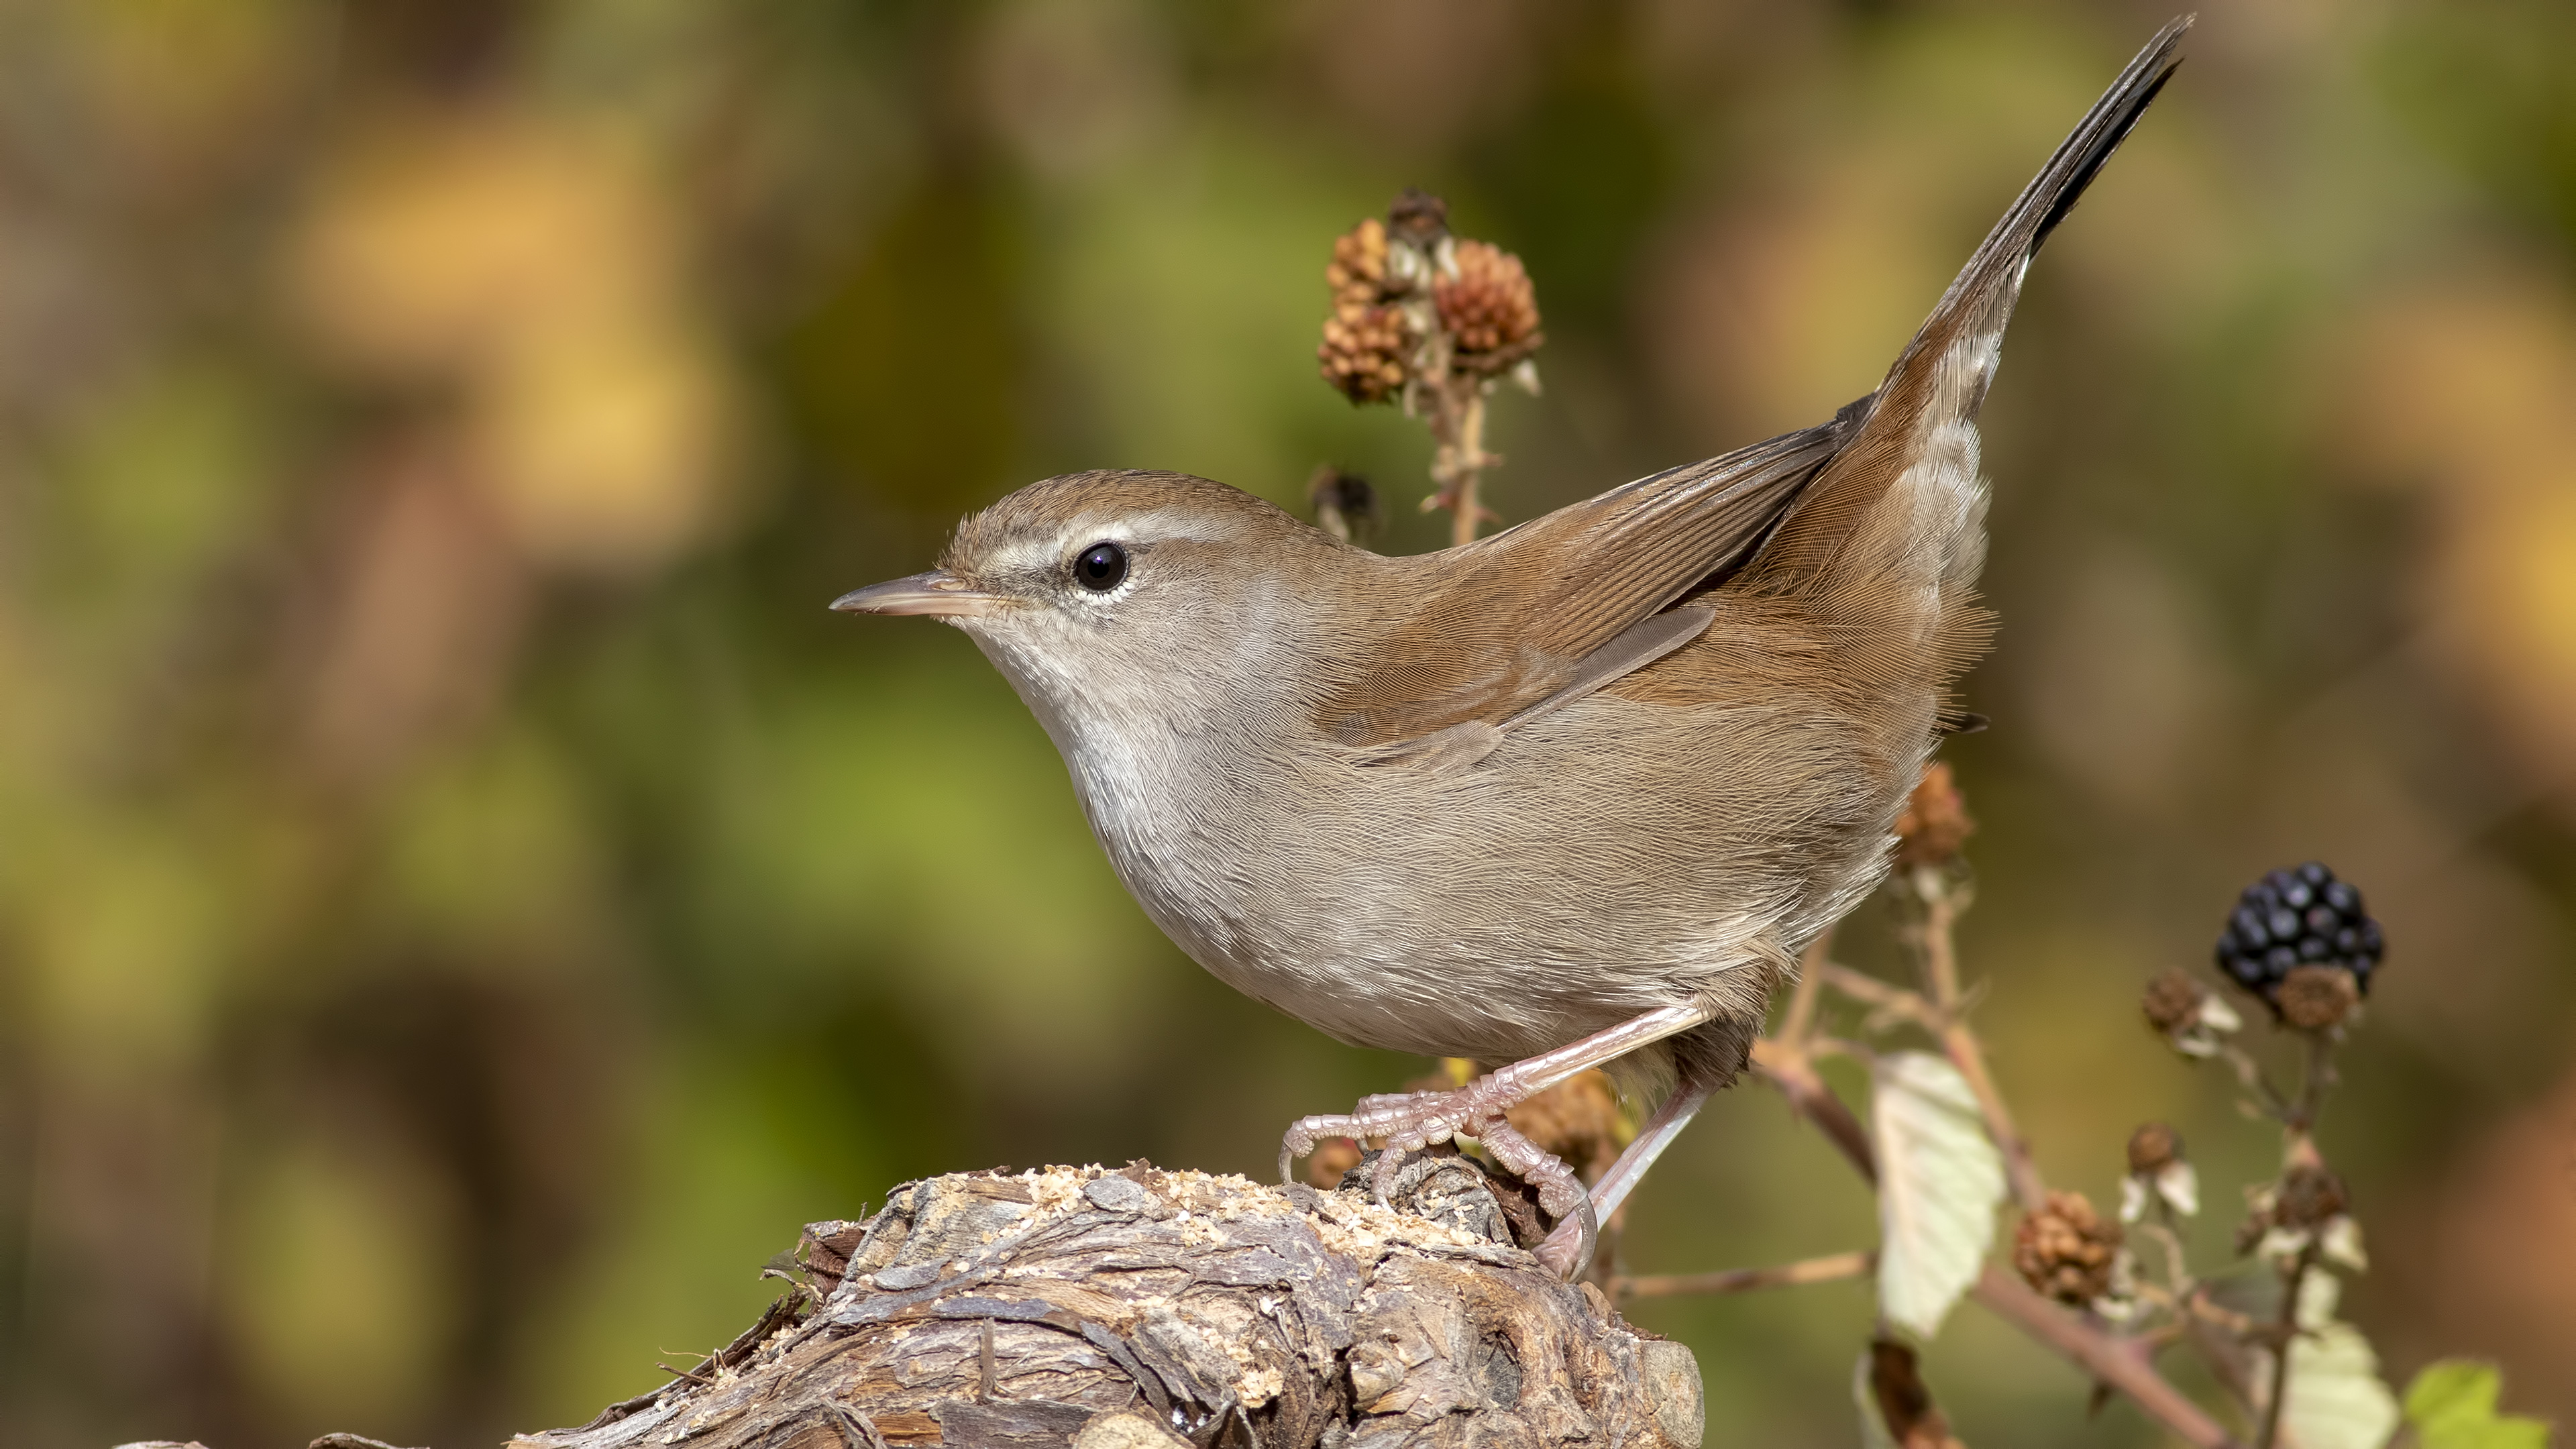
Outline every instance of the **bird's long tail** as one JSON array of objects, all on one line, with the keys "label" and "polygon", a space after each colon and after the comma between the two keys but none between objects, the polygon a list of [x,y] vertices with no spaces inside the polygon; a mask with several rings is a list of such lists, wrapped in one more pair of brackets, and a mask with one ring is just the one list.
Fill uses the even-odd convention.
[{"label": "bird's long tail", "polygon": [[1979,477],[1975,418],[1995,371],[2000,345],[2030,259],[2070,210],[2179,65],[2176,49],[2192,22],[2188,16],[2170,23],[2149,42],[2065,140],[1969,260],[1875,392],[1836,420],[1848,438],[1787,514],[1748,571],[1745,583],[1754,591],[1797,597],[1848,665],[1852,686],[1878,697],[1928,680],[1938,692],[1982,651],[1991,625],[1972,597],[1983,554],[1984,487]]}]

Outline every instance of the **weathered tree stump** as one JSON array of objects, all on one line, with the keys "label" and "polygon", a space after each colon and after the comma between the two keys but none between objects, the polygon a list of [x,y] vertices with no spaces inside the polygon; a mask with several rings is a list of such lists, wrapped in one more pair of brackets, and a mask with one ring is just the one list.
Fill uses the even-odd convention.
[{"label": "weathered tree stump", "polygon": [[519,1437],[513,1449],[599,1449],[686,1444],[695,1449],[871,1449],[1393,1449],[1397,1446],[1599,1446],[1700,1449],[1704,1413],[1696,1363],[1684,1346],[1633,1330],[1594,1287],[1559,1282],[1514,1240],[1534,1230],[1522,1200],[1457,1156],[1409,1161],[1385,1209],[1351,1185],[1333,1193],[1147,1166],[948,1176],[905,1186],[870,1220],[811,1226],[800,1249],[802,1283],[751,1331],[689,1376],[608,1410],[587,1427]]}]

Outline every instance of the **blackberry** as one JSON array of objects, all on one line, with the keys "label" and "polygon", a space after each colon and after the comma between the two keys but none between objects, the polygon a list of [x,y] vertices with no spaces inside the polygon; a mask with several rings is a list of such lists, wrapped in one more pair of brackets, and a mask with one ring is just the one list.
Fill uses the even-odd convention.
[{"label": "blackberry", "polygon": [[2355,989],[2364,995],[2385,951],[2381,927],[2366,914],[2360,892],[2313,860],[2294,869],[2275,869],[2244,891],[2213,953],[2218,969],[2239,987],[2265,1000],[2278,1014],[2281,986],[2293,970],[2305,965],[2339,968],[2350,973]]}]

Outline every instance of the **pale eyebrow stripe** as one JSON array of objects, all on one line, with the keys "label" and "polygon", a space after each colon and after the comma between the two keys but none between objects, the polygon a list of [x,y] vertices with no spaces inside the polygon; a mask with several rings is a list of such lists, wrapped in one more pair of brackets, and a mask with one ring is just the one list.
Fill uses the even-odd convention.
[{"label": "pale eyebrow stripe", "polygon": [[996,551],[996,560],[1007,567],[1052,567],[1092,543],[1106,541],[1147,545],[1169,541],[1221,542],[1236,536],[1235,530],[1184,510],[1153,510],[1108,521],[1065,526],[1047,543],[1014,542]]}]

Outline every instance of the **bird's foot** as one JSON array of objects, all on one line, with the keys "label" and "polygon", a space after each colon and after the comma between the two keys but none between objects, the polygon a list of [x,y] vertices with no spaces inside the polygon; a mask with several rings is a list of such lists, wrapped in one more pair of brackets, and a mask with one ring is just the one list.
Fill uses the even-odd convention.
[{"label": "bird's foot", "polygon": [[1280,1160],[1282,1182],[1289,1181],[1292,1161],[1311,1152],[1319,1142],[1336,1137],[1380,1140],[1385,1147],[1375,1161],[1371,1179],[1373,1195],[1382,1206],[1406,1153],[1459,1137],[1473,1137],[1500,1163],[1537,1190],[1541,1209],[1558,1223],[1538,1252],[1543,1263],[1561,1276],[1570,1278],[1588,1262],[1597,1239],[1597,1222],[1583,1183],[1566,1163],[1531,1142],[1509,1124],[1505,1112],[1523,1096],[1488,1076],[1455,1090],[1365,1097],[1351,1114],[1314,1116],[1299,1120],[1285,1133]]}]

